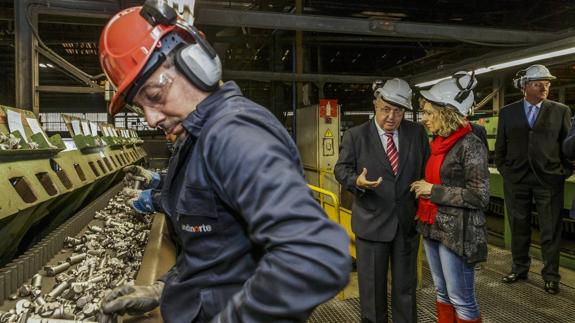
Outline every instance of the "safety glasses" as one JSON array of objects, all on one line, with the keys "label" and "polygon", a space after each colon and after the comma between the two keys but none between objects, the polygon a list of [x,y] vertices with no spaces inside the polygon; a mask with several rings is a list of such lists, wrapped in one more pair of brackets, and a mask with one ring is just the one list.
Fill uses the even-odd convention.
[{"label": "safety glasses", "polygon": [[138,91],[134,97],[132,107],[143,112],[144,107],[155,109],[162,107],[166,102],[173,84],[174,78],[169,69],[161,74],[156,80],[148,80]]}]

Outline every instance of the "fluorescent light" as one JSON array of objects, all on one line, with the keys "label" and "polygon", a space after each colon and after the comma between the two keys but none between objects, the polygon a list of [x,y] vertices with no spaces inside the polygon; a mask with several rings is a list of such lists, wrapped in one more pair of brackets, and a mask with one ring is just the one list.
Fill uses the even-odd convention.
[{"label": "fluorescent light", "polygon": [[45,65],[50,68],[54,68],[54,66],[52,64],[48,63]]},{"label": "fluorescent light", "polygon": [[43,63],[39,63],[39,67],[44,68],[48,67]]},{"label": "fluorescent light", "polygon": [[[475,69],[475,74],[477,75],[486,73],[511,67],[556,57],[563,56],[575,53],[575,47],[570,47],[572,48],[568,48],[545,53],[524,58],[496,64],[486,67],[482,67]],[[416,84],[415,87],[424,87],[432,85],[442,80],[450,78],[450,76],[437,79]]]},{"label": "fluorescent light", "polygon": [[[486,68],[482,73],[486,73],[492,71],[525,64],[546,59],[570,54],[575,53],[575,47],[571,47],[566,49],[554,51],[525,58],[502,63],[493,65]],[[477,71],[477,69],[475,74],[479,74]]]}]

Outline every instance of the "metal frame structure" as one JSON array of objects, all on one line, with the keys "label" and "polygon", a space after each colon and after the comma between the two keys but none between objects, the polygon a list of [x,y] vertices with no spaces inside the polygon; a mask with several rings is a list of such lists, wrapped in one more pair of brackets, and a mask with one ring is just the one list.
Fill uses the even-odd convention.
[{"label": "metal frame structure", "polygon": [[[16,107],[31,110],[37,115],[39,111],[39,91],[47,89],[39,86],[38,56],[39,52],[76,78],[80,79],[91,88],[99,87],[77,71],[75,67],[44,49],[38,46],[38,41],[33,31],[38,29],[38,15],[53,15],[64,16],[69,15],[102,18],[109,17],[120,9],[115,3],[86,0],[56,0],[52,1],[44,0],[15,0],[14,15],[16,35],[15,39],[16,91]],[[63,91],[69,93],[85,93],[82,87],[72,87]],[[47,90],[57,90],[52,87]]]}]

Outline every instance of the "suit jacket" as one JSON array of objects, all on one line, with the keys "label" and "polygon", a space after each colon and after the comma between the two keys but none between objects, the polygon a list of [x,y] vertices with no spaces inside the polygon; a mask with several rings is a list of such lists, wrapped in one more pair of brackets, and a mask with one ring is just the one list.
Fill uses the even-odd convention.
[{"label": "suit jacket", "polygon": [[470,123],[470,124],[472,128],[472,133],[477,137],[478,137],[487,149],[487,152],[489,149],[486,130],[484,126],[471,122]]},{"label": "suit jacket", "polygon": [[[355,195],[352,211],[352,230],[358,237],[369,240],[386,242],[394,239],[398,224],[402,226],[403,232],[409,235],[416,234],[415,228],[416,202],[414,194],[409,191],[409,187],[412,182],[423,178],[425,165],[430,153],[428,138],[422,125],[406,120],[402,121],[399,128],[399,168],[397,177],[394,175],[373,119],[363,124],[348,130],[344,135],[339,158],[334,170],[336,178],[341,185]],[[381,176],[383,180],[380,186],[372,190],[361,190],[356,187],[356,180],[364,167],[368,170],[367,176],[368,180],[374,180]]]},{"label": "suit jacket", "polygon": [[569,130],[571,114],[568,107],[560,103],[549,100],[543,100],[539,113],[532,129],[530,128],[524,110],[522,99],[504,107],[500,112],[495,149],[495,163],[504,180],[513,183],[518,183],[531,169],[542,184],[548,186],[562,185],[563,180],[570,175],[572,171],[571,165],[562,151],[561,146]]},{"label": "suit jacket", "polygon": [[571,128],[568,133],[566,138],[563,142],[562,146],[563,150],[562,150],[565,156],[570,159],[573,160],[575,159],[575,122],[572,122]]}]

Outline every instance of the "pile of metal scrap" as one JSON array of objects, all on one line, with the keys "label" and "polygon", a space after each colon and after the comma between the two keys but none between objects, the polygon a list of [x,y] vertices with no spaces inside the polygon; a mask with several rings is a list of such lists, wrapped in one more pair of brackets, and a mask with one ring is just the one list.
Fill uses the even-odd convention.
[{"label": "pile of metal scrap", "polygon": [[[132,283],[137,274],[148,238],[151,221],[151,216],[137,216],[124,202],[128,196],[122,191],[111,200],[105,209],[96,212],[94,222],[79,236],[66,238],[63,253],[71,254],[63,261],[44,267],[43,275],[36,274],[29,283],[20,287],[17,294],[10,297],[16,302],[15,307],[6,312],[0,312],[0,323],[38,321],[48,319],[53,320],[97,321],[101,300],[110,289],[128,283]],[[52,280],[56,281],[50,289],[43,285],[42,281]]]}]

